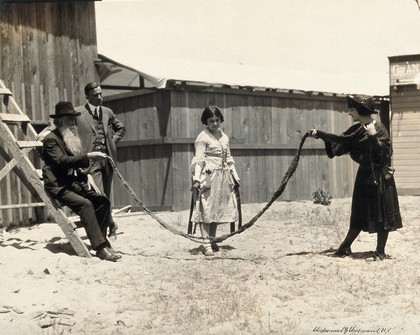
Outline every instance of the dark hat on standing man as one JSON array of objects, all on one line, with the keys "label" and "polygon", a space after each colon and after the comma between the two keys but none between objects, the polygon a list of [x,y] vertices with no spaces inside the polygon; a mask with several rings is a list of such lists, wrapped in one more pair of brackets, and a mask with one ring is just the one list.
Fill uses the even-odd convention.
[{"label": "dark hat on standing man", "polygon": [[375,103],[374,98],[368,95],[360,95],[354,94],[356,95],[349,95],[345,98],[347,98],[347,104],[349,108],[356,108],[359,114],[362,115],[367,115],[379,113],[375,110]]},{"label": "dark hat on standing man", "polygon": [[56,118],[64,116],[77,116],[81,115],[81,113],[75,111],[73,106],[71,102],[67,101],[59,101],[55,106],[55,114],[51,114],[50,117],[52,118]]}]

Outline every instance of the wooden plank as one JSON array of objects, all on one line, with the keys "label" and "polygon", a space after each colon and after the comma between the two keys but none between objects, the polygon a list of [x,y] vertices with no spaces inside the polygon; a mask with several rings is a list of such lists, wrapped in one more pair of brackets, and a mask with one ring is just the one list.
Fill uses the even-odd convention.
[{"label": "wooden plank", "polygon": [[[118,168],[129,184],[135,186],[134,189],[139,197],[143,200],[140,180],[141,182],[140,176],[136,176],[142,173],[140,161],[135,161],[140,157],[140,150],[133,150],[128,147],[117,147],[118,164]],[[119,205],[136,204],[130,196],[125,187],[119,181],[114,179],[114,192],[113,205]],[[118,108],[126,112],[121,116],[126,115],[125,119],[123,121],[129,129],[133,116],[134,103],[131,99],[112,106],[113,110]],[[127,137],[134,138],[133,134],[127,133]],[[134,178],[139,178],[135,180],[139,183],[134,183]],[[137,173],[133,173],[133,171],[137,171]]]},{"label": "wooden plank", "polygon": [[[160,201],[159,204],[163,206],[167,205],[172,203],[172,198],[173,190],[171,180],[173,180],[172,174],[172,170],[170,169],[171,155],[171,147],[167,146],[156,146],[157,166],[158,164],[156,179],[157,177],[157,188]],[[192,158],[193,154],[193,148],[191,145],[190,157],[189,155],[188,161],[190,162]]]},{"label": "wooden plank", "polygon": [[[265,172],[266,176],[265,185],[265,189],[267,193],[272,195],[275,191],[276,189],[273,181],[275,172],[274,169],[274,162],[275,152],[273,151],[268,151],[270,152],[266,152],[264,157],[265,159]],[[261,198],[263,198],[262,202],[263,200],[264,202],[267,198],[267,194]]]},{"label": "wooden plank", "polygon": [[[173,184],[173,193],[172,197],[175,209],[180,206],[185,206],[190,195],[187,191],[191,186],[190,181],[189,175],[188,173],[189,169],[185,170],[185,166],[190,164],[190,162],[185,162],[186,158],[183,154],[183,145],[175,144],[172,147],[172,162]],[[190,186],[186,187],[187,183]],[[186,178],[183,176],[188,176]]]},{"label": "wooden plank", "polygon": [[[24,82],[22,67],[22,62],[23,60],[21,56],[22,48],[22,37],[21,33],[22,29],[19,23],[19,11],[11,6],[8,14],[9,18],[9,26],[6,31],[7,37],[7,42],[1,39],[6,42],[7,52],[2,55],[9,55],[6,57],[2,57],[4,62],[2,75],[2,79],[16,83]],[[20,96],[20,91],[12,90],[16,96]]]},{"label": "wooden plank", "polygon": [[409,137],[409,138],[413,137],[413,138],[417,139],[419,134],[419,130],[410,130],[400,131],[396,129],[392,131],[391,137],[394,138],[394,137],[397,138]]},{"label": "wooden plank", "polygon": [[156,157],[155,153],[156,147],[148,147],[147,149],[142,151],[141,159],[142,169],[142,178],[141,184],[143,187],[144,194],[147,194],[148,199],[147,204],[155,204],[159,203],[160,199],[158,195],[157,186],[157,182],[150,182],[150,180],[156,180],[158,176],[162,176],[157,169],[156,164]]},{"label": "wooden plank", "polygon": [[415,188],[405,187],[398,187],[398,194],[402,196],[407,195],[420,195],[420,189],[419,187]]},{"label": "wooden plank", "polygon": [[420,143],[420,133],[419,136],[411,137],[393,137],[393,147],[395,148],[396,146],[411,147],[418,147],[418,146]]},{"label": "wooden plank", "polygon": [[395,159],[395,156],[393,159],[393,165],[396,169],[397,167],[399,168],[410,169],[411,167],[411,166],[419,168],[418,167],[418,160],[410,159],[400,160],[402,159]]},{"label": "wooden plank", "polygon": [[[8,197],[9,201],[8,204],[14,204],[19,203],[20,199],[20,192],[21,194],[19,179],[15,174],[9,174],[8,176],[10,188],[12,188],[8,192]],[[21,223],[21,211],[18,209],[10,209],[12,221],[15,225]],[[15,92],[17,97],[20,98],[20,104],[25,94],[21,94],[21,82],[13,82],[11,88],[12,91]],[[19,127],[12,127],[8,128],[4,123],[1,123],[5,128],[10,129],[10,133],[13,133],[16,138],[18,137],[18,131]],[[13,105],[10,102],[16,101],[12,97],[9,102],[9,105]]]},{"label": "wooden plank", "polygon": [[122,140],[117,143],[117,148],[137,147],[140,146],[156,145],[164,143],[162,138],[159,139],[155,139],[137,140],[132,141]]},{"label": "wooden plank", "polygon": [[267,190],[267,171],[266,158],[266,154],[263,154],[257,153],[256,157],[257,163],[257,175],[258,177],[256,178],[259,185],[255,190],[257,195],[257,202],[264,202],[267,196],[268,191]]},{"label": "wooden plank", "polygon": [[0,174],[0,180],[2,180],[5,176],[9,174],[17,164],[18,163],[16,159],[14,158],[11,160],[1,169]]},{"label": "wooden plank", "polygon": [[[121,206],[121,204],[126,204],[124,205],[135,203],[130,197],[127,190],[118,178],[114,176],[113,183],[112,202],[113,206]],[[122,148],[118,150],[117,154],[118,154],[118,162],[117,168],[124,178],[128,181],[129,173],[128,175],[127,171],[129,167],[129,162],[132,161],[132,156],[128,156],[133,154],[133,151]],[[129,184],[135,186],[135,191],[139,190],[138,189],[136,184]]]},{"label": "wooden plank", "polygon": [[21,27],[22,47],[20,57],[22,57],[22,70],[23,80],[18,84],[22,84],[22,93],[19,98],[19,103],[21,107],[22,105],[22,110],[26,111],[26,110],[30,111],[31,109],[27,107],[27,103],[29,104],[31,100],[30,97],[31,91],[25,87],[25,82],[30,88],[30,83],[32,83],[32,77],[33,71],[32,67],[31,42],[33,38],[32,35],[32,27],[37,25],[33,21],[34,18],[29,15],[28,11],[29,9],[34,10],[33,4],[29,4],[28,6],[23,6],[19,8],[20,22]]},{"label": "wooden plank", "polygon": [[[282,130],[281,129],[281,111],[280,100],[276,97],[272,97],[271,108],[271,118],[272,122],[271,129],[271,138],[272,138],[271,142],[281,148],[282,143],[281,134]],[[273,184],[267,188],[272,192],[276,190],[281,178],[278,172],[280,168],[281,160],[278,153],[272,152],[272,174],[271,178]]]},{"label": "wooden plank", "polygon": [[[13,177],[15,177],[11,174],[8,174],[5,179],[6,181],[6,191],[5,193],[6,197],[6,202],[7,204],[11,204],[13,202],[11,189],[15,189],[15,186],[13,182],[14,181]],[[8,217],[11,223],[17,222],[16,221],[15,212],[10,209],[8,210],[7,211]],[[12,186],[13,184],[13,188]]]},{"label": "wooden plank", "polygon": [[[64,46],[65,44],[64,39],[69,38],[65,36],[67,18],[66,20],[66,4],[61,2],[62,3],[55,3],[55,6],[53,8],[53,16],[51,17],[53,34],[55,38],[53,40],[53,52],[54,74],[56,81],[56,87],[65,87],[65,77],[67,73],[67,65],[64,61]],[[62,100],[58,96],[56,100],[57,101]]]},{"label": "wooden plank", "polygon": [[[188,104],[189,102],[188,111],[188,115],[189,123],[188,132],[184,137],[194,138],[194,141],[197,136],[202,130],[204,126],[201,121],[201,117],[204,110],[212,99],[206,94],[190,94],[188,97]],[[225,118],[226,118],[226,111],[222,108],[225,106],[219,106]],[[226,122],[225,120],[225,124],[222,124],[222,128],[225,126]]]},{"label": "wooden plank", "polygon": [[[235,120],[236,121],[233,120],[232,109],[231,104],[232,106],[231,99],[231,95],[224,95],[223,108],[222,113],[224,117],[224,121],[221,126],[222,130],[226,133],[230,140],[232,139],[233,129],[233,123],[237,121]],[[190,100],[192,99],[193,95],[190,95]]]},{"label": "wooden plank", "polygon": [[30,120],[26,114],[18,114],[4,113],[0,113],[0,118],[3,122],[8,123],[29,123],[30,121]]},{"label": "wooden plank", "polygon": [[400,123],[399,125],[392,129],[392,134],[396,136],[407,136],[407,133],[405,132],[419,131],[420,127],[420,119],[415,121],[414,120],[409,122],[405,121],[404,123]]},{"label": "wooden plank", "polygon": [[39,141],[17,141],[18,146],[22,149],[27,148],[41,148],[43,147],[43,143]]},{"label": "wooden plank", "polygon": [[11,96],[12,94],[10,90],[6,88],[0,88],[0,95],[7,95]]},{"label": "wooden plank", "polygon": [[414,152],[405,154],[401,154],[398,152],[394,152],[394,153],[393,157],[394,161],[403,161],[405,160],[410,161],[414,160],[418,161],[420,158],[420,153],[418,153]]},{"label": "wooden plank", "polygon": [[39,28],[40,24],[39,20],[43,18],[37,15],[37,14],[42,4],[34,3],[27,7],[28,27],[28,39],[27,46],[28,52],[30,73],[29,74],[30,81],[25,82],[27,90],[27,101],[24,110],[31,120],[39,120],[43,119],[40,111],[41,105],[40,96],[41,98],[40,87],[41,83],[40,64],[44,61],[39,58],[40,54],[39,49],[43,47],[43,46],[39,44],[40,38],[39,39],[40,30]]},{"label": "wooden plank", "polygon": [[0,205],[0,210],[11,209],[18,209],[27,208],[38,207],[42,207],[46,206],[44,202],[38,202],[36,203],[26,203],[14,204],[4,205]]},{"label": "wooden plank", "polygon": [[[273,169],[272,160],[270,156],[272,154],[272,150],[267,152],[260,152],[261,158],[261,162],[260,167],[261,171],[260,180],[263,186],[259,188],[260,192],[259,196],[260,202],[264,202],[267,198],[267,194],[271,193],[275,190],[269,191],[270,180],[272,180],[271,175],[273,173]],[[271,101],[271,97],[262,97],[261,103],[262,107],[261,111],[262,131],[260,142],[268,143],[272,143],[271,132],[272,134],[272,125],[271,112],[272,106]]]},{"label": "wooden plank", "polygon": [[[73,2],[73,6],[75,6],[77,21],[79,28],[78,30],[77,41],[79,45],[79,51],[78,55],[79,69],[76,73],[80,76],[77,82],[86,83],[93,80],[98,80],[96,69],[94,65],[93,60],[97,58],[97,44],[96,27],[95,6],[95,2]],[[79,97],[81,101],[84,101],[84,94]]]},{"label": "wooden plank", "polygon": [[251,194],[253,194],[254,190],[251,185],[253,184],[251,182],[253,178],[251,174],[253,166],[250,165],[252,165],[252,161],[250,158],[252,150],[248,150],[244,152],[239,156],[235,154],[235,159],[242,159],[244,168],[243,172],[240,178],[241,178],[241,199],[244,203],[248,203],[252,202],[253,197],[251,197]]},{"label": "wooden plank", "polygon": [[39,63],[39,77],[40,85],[39,89],[40,98],[39,96],[41,115],[47,116],[56,102],[56,100],[50,100],[50,87],[56,87],[56,81],[54,71],[55,66],[53,54],[54,50],[53,46],[54,42],[53,27],[52,17],[55,13],[52,11],[55,4],[51,3],[38,4],[36,14],[38,17],[38,29],[37,36],[39,48],[38,51],[38,58],[43,61]]},{"label": "wooden plank", "polygon": [[420,99],[416,98],[417,99],[412,99],[414,100],[410,102],[404,101],[405,102],[394,103],[393,101],[393,111],[397,112],[400,111],[408,111],[419,112],[420,110]]},{"label": "wooden plank", "polygon": [[392,121],[398,124],[400,122],[406,120],[417,120],[419,117],[419,112],[414,111],[410,109],[406,109],[399,111],[393,110],[392,113]]},{"label": "wooden plank", "polygon": [[[83,73],[79,73],[79,59],[80,55],[74,52],[77,50],[77,42],[79,34],[79,23],[88,24],[88,22],[78,22],[78,14],[76,7],[79,6],[74,2],[70,3],[67,3],[67,31],[69,35],[64,41],[67,45],[66,47],[69,51],[67,57],[65,55],[65,64],[67,64],[67,69],[69,73],[65,78],[66,82],[66,91],[68,96],[67,100],[73,101],[77,105],[78,105],[84,102],[84,87],[87,83]],[[84,15],[88,15],[88,11],[85,11]],[[92,76],[92,80],[97,79]],[[89,67],[89,63],[85,65]],[[90,66],[92,66],[91,62]]]},{"label": "wooden plank", "polygon": [[189,133],[190,124],[189,119],[188,107],[188,102],[189,96],[188,92],[180,92],[179,97],[177,108],[174,111],[173,115],[177,121],[172,124],[177,126],[176,127],[176,136],[174,137],[187,137]]},{"label": "wooden plank", "polygon": [[403,94],[393,94],[392,97],[392,102],[393,106],[398,105],[404,103],[420,103],[420,95],[417,89],[413,90],[409,90],[407,91]]}]

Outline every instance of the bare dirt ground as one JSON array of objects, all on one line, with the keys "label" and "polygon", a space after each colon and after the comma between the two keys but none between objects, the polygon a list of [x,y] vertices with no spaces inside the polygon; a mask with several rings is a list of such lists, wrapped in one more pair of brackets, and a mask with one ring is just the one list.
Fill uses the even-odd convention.
[{"label": "bare dirt ground", "polygon": [[[420,197],[399,197],[405,228],[391,234],[386,248],[392,259],[376,262],[371,256],[376,244],[376,235],[362,233],[353,246],[354,258],[331,258],[322,251],[338,246],[348,228],[350,199],[333,199],[330,206],[316,205],[310,201],[294,202],[276,202],[252,228],[221,243],[221,250],[213,257],[206,257],[201,253],[199,244],[165,230],[146,213],[132,213],[117,217],[120,229],[113,246],[122,253],[123,258],[117,263],[101,261],[95,257],[88,259],[77,257],[58,226],[51,223],[4,231],[0,235],[0,334],[251,334],[374,334],[411,335],[420,333],[420,236],[419,231]],[[157,213],[162,219],[186,232],[187,212]],[[254,216],[264,204],[248,204],[243,206],[244,223]]]}]

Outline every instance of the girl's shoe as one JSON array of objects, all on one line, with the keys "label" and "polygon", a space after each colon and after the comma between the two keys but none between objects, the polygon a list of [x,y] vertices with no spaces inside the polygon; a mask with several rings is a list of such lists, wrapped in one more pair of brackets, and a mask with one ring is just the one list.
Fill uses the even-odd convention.
[{"label": "girl's shoe", "polygon": [[203,252],[205,256],[213,256],[215,255],[213,251],[211,246],[205,246],[204,251],[205,252]]},{"label": "girl's shoe", "polygon": [[211,248],[213,252],[217,252],[221,249],[220,248],[215,242],[211,242]]}]

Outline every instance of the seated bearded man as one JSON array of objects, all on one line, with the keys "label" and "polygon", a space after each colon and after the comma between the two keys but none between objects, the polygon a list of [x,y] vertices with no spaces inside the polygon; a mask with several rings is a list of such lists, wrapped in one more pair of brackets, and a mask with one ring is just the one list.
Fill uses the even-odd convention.
[{"label": "seated bearded man", "polygon": [[71,102],[62,101],[55,106],[55,114],[50,115],[56,128],[46,135],[43,139],[43,157],[45,164],[43,168],[44,187],[48,194],[54,199],[67,206],[75,213],[79,215],[86,232],[92,248],[100,259],[114,262],[122,257],[111,247],[106,235],[107,230],[111,222],[111,213],[110,202],[108,198],[95,191],[94,184],[84,170],[89,167],[89,160],[95,160],[108,159],[105,153],[93,151],[86,154],[82,154],[80,139],[77,132],[77,117],[81,114],[75,111]]}]

